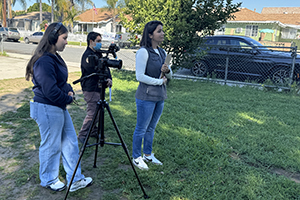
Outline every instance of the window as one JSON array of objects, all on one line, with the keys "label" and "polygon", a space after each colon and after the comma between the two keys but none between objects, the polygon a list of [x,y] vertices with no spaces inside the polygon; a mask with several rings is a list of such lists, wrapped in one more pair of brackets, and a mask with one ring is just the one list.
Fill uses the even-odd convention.
[{"label": "window", "polygon": [[297,29],[288,28],[284,28],[286,29],[283,29],[281,35],[282,33],[281,38],[286,39],[295,39],[297,34]]},{"label": "window", "polygon": [[116,25],[116,32],[122,32],[122,26],[120,25]]},{"label": "window", "polygon": [[246,28],[245,32],[245,36],[256,37],[258,33],[258,26],[254,25],[247,25]]},{"label": "window", "polygon": [[214,35],[224,35],[225,34],[225,30],[226,26],[224,25],[223,24],[220,28],[215,30]]},{"label": "window", "polygon": [[244,30],[243,29],[239,27],[240,28],[236,28],[235,31],[235,33],[240,33]]}]

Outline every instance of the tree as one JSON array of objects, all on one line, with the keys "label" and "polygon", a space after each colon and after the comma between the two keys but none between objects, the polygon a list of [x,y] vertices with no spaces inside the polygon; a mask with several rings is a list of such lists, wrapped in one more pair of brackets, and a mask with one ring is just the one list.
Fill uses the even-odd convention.
[{"label": "tree", "polygon": [[120,8],[123,8],[125,5],[124,0],[105,0],[105,2],[106,2],[108,6],[105,8],[108,9],[110,11],[112,11],[112,32],[116,32],[116,19],[119,13]]},{"label": "tree", "polygon": [[[8,8],[9,18],[13,18],[14,14],[13,16],[12,8],[15,4],[17,1],[17,0],[7,0]],[[26,2],[26,0],[19,0],[18,1],[22,6],[25,11],[27,5]]]},{"label": "tree", "polygon": [[129,30],[129,32],[141,35],[146,23],[153,20],[160,20],[164,25],[165,39],[162,46],[167,52],[172,54],[173,59],[173,63],[175,66],[179,64],[182,59],[187,59],[187,53],[193,53],[196,48],[201,44],[202,38],[201,36],[212,34],[215,30],[220,28],[222,24],[225,24],[227,20],[233,18],[232,13],[237,12],[241,4],[242,3],[232,4],[232,0],[130,0],[126,2],[126,7],[120,15],[122,25]]},{"label": "tree", "polygon": [[73,23],[76,18],[76,17],[80,12],[73,7],[72,8],[70,11],[65,11],[66,17],[64,21],[65,26],[66,25],[70,25],[71,29],[71,33],[73,33]]},{"label": "tree", "polygon": [[[40,11],[40,3],[35,3],[27,9],[28,14],[29,13],[31,12],[35,12]],[[49,11],[50,7],[48,4],[44,3],[42,3],[42,11],[44,12]]]}]

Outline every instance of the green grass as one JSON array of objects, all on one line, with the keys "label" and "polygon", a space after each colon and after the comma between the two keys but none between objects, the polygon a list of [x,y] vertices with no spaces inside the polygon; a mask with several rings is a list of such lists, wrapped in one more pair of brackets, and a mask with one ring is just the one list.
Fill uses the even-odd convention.
[{"label": "green grass", "polygon": [[[249,87],[229,87],[206,82],[198,82],[186,80],[172,80],[168,86],[168,98],[165,102],[164,110],[155,132],[153,151],[165,165],[159,166],[149,164],[150,170],[146,171],[137,170],[139,177],[145,188],[146,193],[153,199],[185,200],[216,199],[300,199],[300,189],[299,184],[285,176],[276,175],[275,170],[280,169],[290,175],[297,175],[300,171],[300,138],[299,133],[300,127],[299,116],[300,104],[299,95],[292,93],[280,93],[273,91],[260,90]],[[92,199],[100,188],[102,199],[142,199],[142,193],[125,154],[123,148],[106,145],[99,148],[97,163],[98,167],[93,169],[94,153],[94,148],[88,148],[85,152],[82,161],[83,174],[87,174],[95,180],[94,185],[88,188],[68,195],[73,199]],[[11,134],[2,138],[1,146],[14,149],[19,153],[10,164],[16,168],[16,164],[23,170],[8,172],[1,166],[0,173],[4,174],[6,179],[15,180],[15,184],[19,186],[25,185],[29,179],[34,179],[38,186],[38,162],[33,162],[26,156],[33,151],[38,155],[39,135],[38,128],[34,121],[30,119],[28,101],[15,112],[8,112],[0,116],[0,125]],[[136,121],[135,92],[138,85],[133,72],[112,71],[114,81],[112,99],[109,103],[111,110],[119,129],[131,155],[132,137]],[[76,131],[80,129],[85,114],[83,96],[78,97],[80,106],[71,105],[69,109]],[[120,142],[106,111],[105,120],[105,141],[110,142]],[[37,199],[39,188],[32,191],[27,191],[27,195],[32,199]],[[4,194],[0,194],[0,199],[9,196],[9,187]],[[61,166],[61,180],[65,176]]]},{"label": "green grass", "polygon": [[0,52],[0,56],[8,56],[8,54],[4,51],[2,52]]},{"label": "green grass", "polygon": [[72,41],[68,41],[68,45],[74,45],[83,46],[87,46],[87,42],[78,42]]}]

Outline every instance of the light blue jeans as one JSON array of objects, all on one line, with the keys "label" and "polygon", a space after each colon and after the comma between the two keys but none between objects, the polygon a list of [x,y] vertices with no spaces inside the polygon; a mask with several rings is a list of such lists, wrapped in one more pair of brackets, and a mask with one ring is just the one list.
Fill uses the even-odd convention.
[{"label": "light blue jeans", "polygon": [[138,99],[136,99],[137,115],[137,122],[135,130],[133,136],[133,150],[132,157],[135,159],[141,156],[141,150],[142,140],[144,139],[143,153],[146,154],[151,154],[155,128],[159,120],[163,110],[164,105],[164,101],[146,101]]},{"label": "light blue jeans", "polygon": [[[66,178],[69,185],[79,157],[79,151],[77,138],[75,130],[70,116],[68,110],[64,110],[56,106],[49,105],[35,102],[30,102],[30,117],[34,119],[37,123],[39,127],[41,139],[39,150],[39,156],[40,166],[39,173],[41,182],[41,186],[45,187],[49,185],[58,181],[60,161],[60,157],[62,156],[63,166],[66,173]],[[84,178],[84,175],[81,174],[81,166],[79,165],[74,178],[73,183]]]}]

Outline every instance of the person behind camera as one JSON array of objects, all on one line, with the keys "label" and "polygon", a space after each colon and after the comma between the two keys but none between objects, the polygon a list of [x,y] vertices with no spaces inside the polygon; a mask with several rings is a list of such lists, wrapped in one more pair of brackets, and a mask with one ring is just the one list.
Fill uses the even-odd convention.
[{"label": "person behind camera", "polygon": [[[136,78],[139,82],[139,85],[135,95],[137,111],[137,121],[133,137],[133,151],[132,155],[133,159],[133,164],[139,168],[148,170],[148,166],[144,161],[150,162],[155,164],[162,165],[162,162],[157,159],[152,152],[152,146],[155,129],[163,110],[164,105],[164,101],[167,97],[166,90],[166,86],[167,78],[172,78],[172,69],[164,63],[166,58],[166,51],[157,46],[162,43],[164,39],[163,24],[159,21],[150,21],[145,26],[140,44],[141,48],[136,52]],[[141,155],[142,140],[144,140],[143,151],[143,158]]]},{"label": "person behind camera", "polygon": [[[81,83],[83,93],[85,102],[86,100],[87,106],[86,111],[87,113],[80,131],[78,135],[78,140],[83,144],[88,133],[89,129],[92,124],[92,120],[95,112],[96,112],[97,103],[100,99],[101,88],[99,88],[99,76],[95,75],[85,79]],[[102,48],[101,43],[102,39],[100,34],[95,32],[90,32],[87,37],[87,47],[82,57],[81,62],[81,67],[82,77],[88,76],[93,73],[97,73],[97,69],[89,63],[88,57],[92,55],[97,55],[100,59],[102,55],[96,52]],[[107,87],[112,87],[112,78],[109,70],[108,78],[106,79],[107,83]],[[96,138],[98,137],[97,128],[96,124],[92,129],[91,136]],[[98,121],[97,117],[95,125]]]},{"label": "person behind camera", "polygon": [[31,79],[34,85],[33,88],[34,95],[33,99],[30,103],[30,116],[38,123],[41,139],[39,150],[39,162],[40,160],[39,176],[41,181],[40,185],[55,191],[63,191],[67,186],[59,180],[59,175],[60,158],[61,156],[64,169],[66,172],[66,179],[69,186],[71,184],[70,192],[86,187],[92,184],[92,178],[84,176],[81,172],[81,166],[78,167],[72,184],[70,182],[76,166],[79,156],[78,142],[72,120],[66,106],[72,103],[74,92],[70,84],[67,83],[68,77],[68,70],[63,58],[56,52],[63,51],[67,43],[68,31],[62,23],[52,23],[46,30],[33,55],[27,65],[26,70],[26,80]]}]

